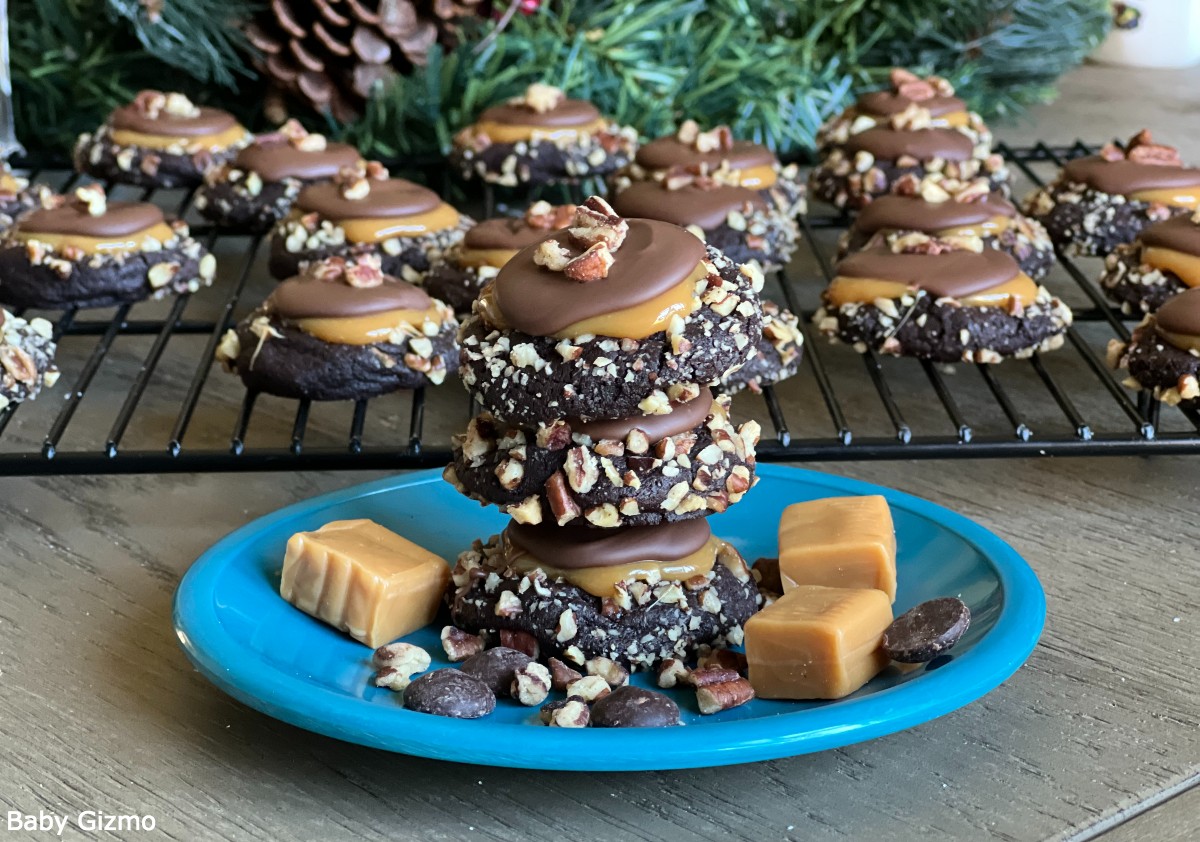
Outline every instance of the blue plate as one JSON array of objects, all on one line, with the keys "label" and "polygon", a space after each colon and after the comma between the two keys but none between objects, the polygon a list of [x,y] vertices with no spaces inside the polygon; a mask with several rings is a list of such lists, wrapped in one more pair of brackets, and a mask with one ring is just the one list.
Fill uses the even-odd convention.
[{"label": "blue plate", "polygon": [[[199,670],[218,687],[249,706],[303,728],[351,742],[426,757],[499,766],[546,769],[620,771],[701,767],[764,760],[830,749],[888,734],[931,720],[983,696],[1015,672],[1036,645],[1045,619],[1045,598],[1035,574],[1010,546],[976,523],[927,501],[865,483],[794,468],[760,465],[760,483],[744,502],[711,519],[714,532],[733,543],[749,559],[777,554],[777,525],[783,508],[790,503],[830,496],[883,494],[891,504],[899,543],[897,614],[931,597],[958,594],[970,607],[974,622],[950,655],[911,671],[890,668],[852,696],[833,702],[756,701],[716,715],[700,716],[691,693],[674,691],[688,727],[681,729],[558,729],[540,725],[536,710],[502,699],[493,715],[473,722],[436,717],[403,710],[397,693],[371,685],[370,649],[291,607],[276,590],[286,541],[293,533],[344,518],[371,518],[451,560],[474,539],[498,532],[506,522],[501,515],[459,495],[433,471],[415,473],[356,486],[291,506],[242,527],[214,545],[189,570],[176,593],[174,621],[180,644]],[[445,666],[436,628],[426,628],[406,638],[434,655],[434,667]],[[644,674],[634,680],[650,686]]]}]

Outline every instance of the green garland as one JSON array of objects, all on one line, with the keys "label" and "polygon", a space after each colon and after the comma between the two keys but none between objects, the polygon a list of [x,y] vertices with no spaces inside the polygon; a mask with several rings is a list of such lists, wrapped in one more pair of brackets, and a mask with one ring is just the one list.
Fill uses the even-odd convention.
[{"label": "green garland", "polygon": [[[548,0],[535,15],[516,14],[500,34],[490,20],[468,21],[456,48],[431,54],[429,64],[377,91],[361,121],[345,127],[328,120],[325,130],[345,137],[373,156],[423,159],[444,154],[457,130],[494,102],[519,94],[531,81],[549,82],[595,102],[604,112],[652,137],[668,132],[687,116],[706,124],[729,123],[738,135],[764,142],[786,156],[809,150],[819,123],[849,103],[856,89],[881,82],[892,65],[947,75],[972,105],[988,116],[1009,115],[1052,96],[1054,80],[1089,54],[1111,23],[1106,0],[745,0]],[[9,0],[17,133],[32,147],[64,153],[77,133],[96,126],[106,113],[144,87],[181,90],[198,100],[221,105],[260,126],[263,84],[249,68],[248,49],[236,24],[253,13],[252,0]]]}]

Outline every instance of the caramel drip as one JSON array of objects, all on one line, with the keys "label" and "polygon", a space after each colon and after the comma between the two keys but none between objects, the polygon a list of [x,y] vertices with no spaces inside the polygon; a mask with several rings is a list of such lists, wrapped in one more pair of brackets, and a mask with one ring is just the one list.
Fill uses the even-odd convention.
[{"label": "caramel drip", "polygon": [[76,248],[87,254],[125,254],[141,250],[147,238],[157,241],[160,245],[176,237],[175,231],[168,225],[160,222],[141,230],[128,234],[98,237],[75,234],[60,234],[48,232],[27,232],[19,228],[11,232],[11,236],[23,242],[34,241],[40,242],[60,251],[69,247]]},{"label": "caramel drip", "polygon": [[110,129],[110,137],[114,143],[124,146],[135,146],[156,149],[165,149],[175,146],[182,145],[190,151],[197,151],[202,149],[215,150],[223,149],[237,143],[247,136],[246,128],[236,124],[220,132],[186,137],[143,133],[126,129]]},{"label": "caramel drip", "polygon": [[325,342],[352,345],[369,345],[387,341],[392,333],[407,325],[419,329],[424,322],[429,321],[440,325],[441,315],[435,306],[424,310],[397,309],[362,316],[340,317],[312,317],[296,319],[295,324],[299,329]]},{"label": "caramel drip", "polygon": [[674,315],[685,318],[698,309],[700,304],[696,291],[696,284],[707,277],[707,271],[701,263],[688,277],[673,288],[643,303],[579,321],[554,334],[556,338],[573,338],[583,335],[595,335],[619,338],[642,339],[666,329]]},{"label": "caramel drip", "polygon": [[378,242],[395,237],[416,237],[450,228],[459,224],[459,214],[453,207],[445,203],[441,203],[431,211],[402,217],[357,218],[340,220],[337,224],[343,229],[347,240],[356,243]]},{"label": "caramel drip", "polygon": [[1200,352],[1200,336],[1181,334],[1166,331],[1159,328],[1157,333],[1166,341],[1173,346],[1181,350]]},{"label": "caramel drip", "polygon": [[462,267],[477,267],[489,266],[497,269],[501,268],[516,255],[519,249],[479,248],[473,248],[461,247],[457,253],[457,262]]},{"label": "caramel drip", "polygon": [[1130,195],[1131,199],[1147,202],[1154,202],[1176,207],[1195,209],[1200,205],[1200,184],[1186,187],[1167,187],[1134,191]]},{"label": "caramel drip", "polygon": [[[838,276],[831,283],[825,292],[825,298],[834,308],[849,304],[869,304],[878,299],[894,300],[906,295],[913,295],[917,290],[905,284],[894,281]],[[1024,306],[1029,306],[1038,296],[1038,286],[1023,272],[1011,280],[999,285],[970,294],[957,300],[964,306],[991,307],[1007,307],[1012,300],[1018,301]]]},{"label": "caramel drip", "polygon": [[701,549],[672,561],[647,560],[640,562],[607,566],[564,569],[545,564],[510,541],[505,542],[508,563],[521,574],[540,569],[551,579],[561,578],[597,597],[612,597],[616,592],[616,583],[626,580],[653,580],[681,581],[697,576],[706,576],[713,568],[717,554],[724,542],[712,536]]},{"label": "caramel drip", "polygon": [[1154,246],[1147,246],[1142,249],[1141,261],[1155,269],[1172,272],[1185,284],[1190,287],[1200,287],[1200,256],[1188,254],[1172,249]]},{"label": "caramel drip", "polygon": [[760,165],[734,171],[738,178],[738,186],[756,190],[769,188],[777,182],[777,175],[775,167],[770,165]]},{"label": "caramel drip", "polygon": [[940,115],[936,115],[931,117],[930,125],[934,127],[965,128],[970,127],[971,120],[968,112],[964,110],[960,110]]},{"label": "caramel drip", "polygon": [[483,120],[475,124],[474,129],[475,133],[484,135],[494,142],[501,143],[515,143],[520,141],[545,140],[556,142],[573,140],[583,136],[590,136],[606,129],[609,122],[602,117],[576,126],[557,126],[509,124]]},{"label": "caramel drip", "polygon": [[5,172],[0,172],[0,193],[5,194],[14,194],[20,191],[25,185],[11,173]]}]

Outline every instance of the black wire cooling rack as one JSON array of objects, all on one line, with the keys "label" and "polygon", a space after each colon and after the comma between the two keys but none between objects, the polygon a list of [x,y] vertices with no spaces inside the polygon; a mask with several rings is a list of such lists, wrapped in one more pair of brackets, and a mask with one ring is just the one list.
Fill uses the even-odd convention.
[{"label": "black wire cooling rack", "polygon": [[[328,469],[393,469],[438,466],[448,461],[450,436],[466,427],[470,401],[453,377],[438,388],[330,405],[248,393],[211,360],[223,332],[269,292],[262,238],[226,235],[197,222],[192,232],[219,256],[218,278],[213,288],[168,300],[99,310],[22,314],[50,318],[59,344],[60,383],[37,400],[0,410],[0,475],[26,475]],[[1130,321],[1107,303],[1095,282],[1100,262],[1064,259],[1046,284],[1075,307],[1076,321],[1062,349],[1023,361],[949,366],[856,353],[847,347],[830,345],[808,330],[807,320],[830,273],[836,240],[848,220],[815,206],[801,221],[806,247],[784,274],[770,281],[767,293],[803,316],[806,349],[800,374],[783,384],[734,399],[736,415],[760,419],[764,429],[758,457],[765,461],[799,461],[1173,453],[1200,452],[1200,415],[1164,409],[1147,394],[1128,390],[1105,365],[1106,342],[1129,337]],[[1018,192],[1044,182],[1065,160],[1095,149],[1079,141],[1071,146],[998,147],[1019,174]],[[191,193],[145,191],[140,195],[191,221]],[[66,191],[80,178],[64,171],[34,171],[30,175]]]}]

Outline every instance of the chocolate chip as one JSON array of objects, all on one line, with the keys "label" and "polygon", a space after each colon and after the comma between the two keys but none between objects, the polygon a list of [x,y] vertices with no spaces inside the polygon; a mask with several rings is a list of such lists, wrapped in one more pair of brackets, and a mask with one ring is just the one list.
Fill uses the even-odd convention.
[{"label": "chocolate chip", "polygon": [[406,708],[418,712],[455,718],[472,719],[487,715],[495,709],[496,696],[483,681],[456,669],[446,668],[430,672],[413,681],[404,691],[403,703]]},{"label": "chocolate chip", "polygon": [[596,701],[592,707],[591,724],[596,727],[652,727],[675,726],[680,724],[680,714],[678,706],[667,695],[633,686],[627,685],[613,690],[610,694]]},{"label": "chocolate chip", "polygon": [[970,610],[960,599],[953,597],[941,597],[921,603],[896,619],[884,632],[883,645],[884,652],[893,660],[905,663],[921,663],[930,661],[955,645],[968,628],[970,621]]},{"label": "chocolate chip", "polygon": [[461,671],[481,681],[498,697],[508,697],[517,670],[528,665],[533,660],[525,653],[506,647],[495,647],[473,656],[461,664]]}]

